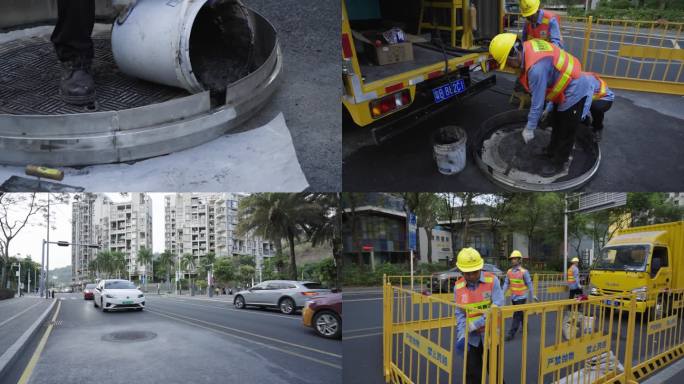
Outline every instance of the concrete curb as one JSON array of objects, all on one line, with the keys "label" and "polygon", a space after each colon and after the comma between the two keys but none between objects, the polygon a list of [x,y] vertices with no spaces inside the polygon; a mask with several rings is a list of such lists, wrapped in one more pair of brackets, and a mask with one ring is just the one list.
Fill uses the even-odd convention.
[{"label": "concrete curb", "polygon": [[0,377],[6,376],[8,369],[27,345],[29,341],[41,327],[42,324],[52,311],[57,303],[58,299],[54,299],[51,304],[35,322],[24,332],[20,338],[5,351],[0,358]]},{"label": "concrete curb", "polygon": [[684,358],[680,358],[679,360],[661,369],[655,374],[651,375],[647,380],[640,382],[643,384],[659,384],[665,382],[684,370]]}]

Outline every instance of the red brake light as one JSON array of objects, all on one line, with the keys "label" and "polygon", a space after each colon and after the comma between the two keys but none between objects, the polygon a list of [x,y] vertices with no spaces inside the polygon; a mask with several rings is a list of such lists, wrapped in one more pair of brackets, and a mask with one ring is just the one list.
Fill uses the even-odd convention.
[{"label": "red brake light", "polygon": [[343,54],[343,58],[345,59],[349,59],[352,57],[352,53],[351,42],[349,36],[349,34],[343,32],[342,37],[342,42],[341,42]]},{"label": "red brake light", "polygon": [[302,292],[300,293],[304,296],[314,296],[318,295],[318,292]]},{"label": "red brake light", "polygon": [[406,107],[412,102],[409,88],[400,91],[386,96],[370,103],[371,114],[373,118],[377,118],[392,112]]}]

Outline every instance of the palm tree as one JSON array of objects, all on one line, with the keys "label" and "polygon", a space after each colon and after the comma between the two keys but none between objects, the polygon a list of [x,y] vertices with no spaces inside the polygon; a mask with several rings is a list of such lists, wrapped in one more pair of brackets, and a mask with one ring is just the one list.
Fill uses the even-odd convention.
[{"label": "palm tree", "polygon": [[[180,261],[181,267],[184,270],[188,273],[190,281],[190,287],[193,287],[192,286],[192,273],[194,273],[196,265],[196,262],[193,255],[188,253],[187,253],[182,256]],[[191,292],[195,291],[191,288]]]},{"label": "palm tree", "polygon": [[290,275],[292,279],[297,280],[297,272],[295,250],[295,244],[310,223],[315,222],[319,209],[315,201],[310,198],[310,194],[302,193],[259,193],[248,196],[240,202],[239,213],[239,221],[237,232],[239,236],[243,236],[253,231],[255,234],[278,244],[282,238],[287,240],[290,251]]},{"label": "palm tree", "polygon": [[335,281],[336,288],[340,289],[338,278],[341,271],[342,261],[342,248],[341,227],[342,215],[341,198],[339,194],[327,193],[316,193],[313,197],[318,204],[320,208],[319,216],[317,221],[311,224],[308,230],[309,239],[314,247],[318,245],[328,244],[332,247],[333,257],[335,261],[336,272]]},{"label": "palm tree", "polygon": [[159,261],[164,267],[166,273],[167,291],[170,291],[170,272],[173,267],[175,263],[175,255],[169,250],[165,250],[160,256]]},{"label": "palm tree", "polygon": [[[137,255],[138,261],[140,265],[145,267],[145,274],[147,274],[148,270],[147,266],[151,263],[153,256],[153,254],[151,250],[147,248],[143,247],[141,247]],[[145,280],[145,291],[147,291],[147,277]]]},{"label": "palm tree", "polygon": [[121,278],[121,271],[126,268],[126,261],[125,256],[122,252],[118,251],[112,251],[111,254],[111,269],[112,275],[116,271],[117,278]]},{"label": "palm tree", "polygon": [[95,265],[94,266],[97,272],[98,277],[102,273],[105,278],[110,278],[111,274],[114,269],[112,266],[113,262],[113,253],[109,250],[105,250],[98,253],[96,259],[90,262]]}]

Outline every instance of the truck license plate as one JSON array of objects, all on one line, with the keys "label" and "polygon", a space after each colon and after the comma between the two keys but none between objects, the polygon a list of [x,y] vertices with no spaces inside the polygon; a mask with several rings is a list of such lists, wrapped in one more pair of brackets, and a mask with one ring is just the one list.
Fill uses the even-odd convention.
[{"label": "truck license plate", "polygon": [[459,79],[457,80],[443,85],[436,88],[432,90],[435,103],[439,103],[443,101],[447,100],[459,94],[463,93],[466,89],[466,87],[463,79]]}]

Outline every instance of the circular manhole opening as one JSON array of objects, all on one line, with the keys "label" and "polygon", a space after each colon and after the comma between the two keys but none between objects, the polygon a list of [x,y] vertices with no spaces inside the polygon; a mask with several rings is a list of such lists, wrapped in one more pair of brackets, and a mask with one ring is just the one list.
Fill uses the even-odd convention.
[{"label": "circular manhole opening", "polygon": [[528,144],[524,143],[520,133],[527,120],[527,110],[512,110],[495,115],[484,122],[471,147],[476,162],[487,177],[505,189],[516,191],[559,191],[576,189],[584,185],[596,174],[601,159],[600,148],[592,139],[588,127],[581,125],[577,132],[575,144],[569,160],[553,174],[543,174],[543,167],[551,161],[542,155],[544,148],[550,143],[551,129],[537,129],[534,140]]},{"label": "circular manhole opening", "polygon": [[114,332],[106,334],[102,336],[102,340],[106,341],[119,342],[138,342],[150,340],[156,337],[158,335],[154,332],[142,331],[121,331],[119,332]]}]

